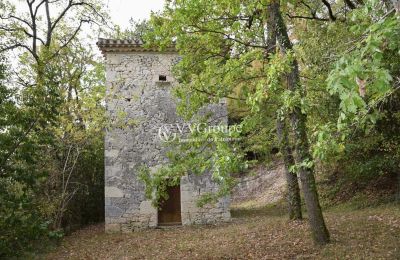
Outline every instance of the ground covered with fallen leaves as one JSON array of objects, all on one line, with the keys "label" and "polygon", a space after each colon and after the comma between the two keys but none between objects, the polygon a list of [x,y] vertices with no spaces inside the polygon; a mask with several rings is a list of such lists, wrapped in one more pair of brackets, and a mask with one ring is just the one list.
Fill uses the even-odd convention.
[{"label": "ground covered with fallen leaves", "polygon": [[156,229],[127,234],[104,234],[103,225],[92,226],[67,236],[57,248],[40,258],[51,259],[311,259],[400,259],[400,206],[396,204],[388,204],[373,208],[368,208],[356,210],[342,209],[332,209],[325,212],[327,224],[331,234],[332,241],[329,245],[322,247],[314,246],[309,236],[307,221],[288,221],[282,206],[270,206],[255,210],[237,210],[233,212],[234,218],[230,223],[214,226],[202,226],[184,227],[169,229]]}]

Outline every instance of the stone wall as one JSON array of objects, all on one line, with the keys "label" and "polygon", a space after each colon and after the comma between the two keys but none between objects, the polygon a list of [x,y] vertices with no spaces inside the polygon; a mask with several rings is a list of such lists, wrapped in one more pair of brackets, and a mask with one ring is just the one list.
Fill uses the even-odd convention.
[{"label": "stone wall", "polygon": [[[175,102],[170,93],[176,82],[171,73],[171,68],[180,59],[176,53],[136,52],[117,53],[111,52],[106,54],[107,100],[106,98],[107,113],[110,119],[110,126],[106,134],[105,141],[105,219],[107,231],[130,231],[141,228],[157,226],[157,211],[145,197],[144,191],[145,186],[137,177],[137,169],[144,163],[154,170],[166,162],[165,153],[165,148],[158,136],[159,127],[164,124],[172,124],[183,121],[176,115],[176,107]],[[200,208],[196,207],[196,201],[202,194],[216,189],[215,185],[211,180],[210,175],[200,177],[196,176],[184,176],[181,181],[181,201],[182,221],[183,225],[207,223],[213,223],[230,219],[228,198],[221,199],[217,204]],[[223,103],[212,108],[217,114],[226,113],[226,108]],[[159,74],[167,77],[167,82],[159,81]],[[221,118],[226,121],[226,116]]]}]

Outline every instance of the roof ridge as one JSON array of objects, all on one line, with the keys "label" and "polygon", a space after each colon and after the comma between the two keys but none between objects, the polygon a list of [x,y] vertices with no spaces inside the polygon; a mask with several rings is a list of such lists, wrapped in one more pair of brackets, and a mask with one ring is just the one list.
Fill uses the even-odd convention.
[{"label": "roof ridge", "polygon": [[129,39],[117,39],[103,38],[99,38],[96,44],[101,51],[102,51],[103,55],[110,52],[166,52],[176,52],[175,46],[174,45],[170,47],[163,51],[160,51],[160,49],[155,47],[145,47],[143,41],[139,40]]}]

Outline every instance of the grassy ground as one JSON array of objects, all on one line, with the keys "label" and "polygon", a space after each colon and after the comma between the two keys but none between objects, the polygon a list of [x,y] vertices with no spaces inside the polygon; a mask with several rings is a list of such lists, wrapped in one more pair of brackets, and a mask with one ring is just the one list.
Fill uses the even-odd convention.
[{"label": "grassy ground", "polygon": [[282,206],[271,206],[255,210],[235,210],[232,214],[236,217],[229,223],[217,226],[202,226],[178,228],[165,230],[155,229],[129,234],[104,234],[102,225],[93,226],[75,233],[65,238],[60,246],[43,257],[47,259],[311,259],[400,259],[400,205],[388,204],[372,208],[367,208],[354,210],[349,207],[343,207],[329,210],[325,214],[328,226],[331,233],[332,243],[324,247],[314,246],[310,238],[306,221],[288,221],[284,215],[284,210]]}]

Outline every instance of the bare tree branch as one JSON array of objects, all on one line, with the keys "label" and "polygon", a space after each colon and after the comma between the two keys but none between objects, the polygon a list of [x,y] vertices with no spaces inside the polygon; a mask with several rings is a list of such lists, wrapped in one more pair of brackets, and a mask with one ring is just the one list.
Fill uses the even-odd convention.
[{"label": "bare tree branch", "polygon": [[322,18],[315,16],[317,15],[307,16],[295,15],[291,15],[287,13],[288,14],[286,14],[288,18],[293,19],[304,19],[313,20],[324,21],[328,21],[330,20],[326,18]]},{"label": "bare tree branch", "polygon": [[83,24],[85,23],[89,23],[92,21],[90,20],[81,20],[79,25],[72,34],[66,42],[64,42],[52,56],[51,58],[53,58],[59,54],[61,50],[65,48],[65,47],[69,45],[79,32],[80,31]]},{"label": "bare tree branch", "polygon": [[2,53],[6,51],[21,47],[25,49],[31,53],[34,56],[35,60],[37,56],[35,55],[34,54],[30,48],[26,45],[21,43],[15,43],[15,44],[4,47],[5,48],[0,49],[0,53]]},{"label": "bare tree branch", "polygon": [[[24,32],[24,34],[31,38],[34,38],[33,34],[29,33],[26,29],[21,27],[17,28],[12,28],[8,27],[0,26],[0,30],[7,32],[16,32],[20,31]],[[38,39],[43,45],[44,43],[43,39],[39,38],[41,37],[36,37],[37,41]]]},{"label": "bare tree branch", "polygon": [[[209,95],[209,96],[218,97],[220,96],[217,95],[212,93],[205,90],[200,89],[192,87],[192,88],[194,91]],[[245,101],[247,99],[233,97],[231,96],[224,96],[224,98],[235,100]]]},{"label": "bare tree branch", "polygon": [[218,34],[222,35],[227,39],[225,40],[230,40],[238,43],[245,46],[249,47],[266,49],[267,51],[269,48],[270,47],[263,45],[259,45],[245,42],[236,38],[234,38],[224,32],[214,30],[206,29],[200,27],[196,25],[188,25],[190,26],[197,29],[196,31],[190,31],[187,33],[192,33],[205,32]]},{"label": "bare tree branch", "polygon": [[46,0],[43,0],[36,6],[34,14],[36,16],[39,9],[42,4],[45,3]]},{"label": "bare tree branch", "polygon": [[39,58],[37,54],[37,45],[36,41],[37,36],[36,17],[36,16],[33,10],[33,4],[35,0],[32,0],[32,2],[29,2],[29,0],[26,0],[28,5],[30,15],[31,19],[31,25],[33,38],[32,36],[32,47],[31,52],[37,61],[39,61]]},{"label": "bare tree branch", "polygon": [[344,0],[344,1],[349,8],[351,9],[355,9],[356,7],[354,3],[352,2],[350,1],[352,0]]},{"label": "bare tree branch", "polygon": [[326,0],[322,0],[323,4],[327,7],[329,16],[332,21],[335,21],[336,19],[335,15],[333,13],[330,3]]},{"label": "bare tree branch", "polygon": [[301,1],[300,3],[307,7],[310,11],[310,12],[315,14],[317,12],[312,8],[311,7],[308,3],[304,2],[306,1]]},{"label": "bare tree branch", "polygon": [[49,2],[46,0],[45,1],[46,16],[47,22],[47,33],[45,46],[50,46],[51,42],[53,28],[52,27],[51,16],[50,18]]},{"label": "bare tree branch", "polygon": [[31,24],[27,21],[19,17],[12,15],[10,15],[7,17],[0,16],[0,19],[5,20],[14,19],[19,21],[23,23],[31,28]]}]

